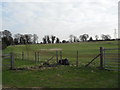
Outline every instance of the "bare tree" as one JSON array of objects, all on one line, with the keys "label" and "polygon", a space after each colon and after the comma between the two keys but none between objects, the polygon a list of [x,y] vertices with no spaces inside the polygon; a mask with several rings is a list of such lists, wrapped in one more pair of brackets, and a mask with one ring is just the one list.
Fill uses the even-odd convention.
[{"label": "bare tree", "polygon": [[56,43],[60,43],[60,42],[59,38],[56,38]]},{"label": "bare tree", "polygon": [[53,44],[54,42],[56,37],[52,35],[51,38]]},{"label": "bare tree", "polygon": [[32,43],[32,34],[25,34],[25,38],[26,44],[28,44]]},{"label": "bare tree", "polygon": [[88,34],[84,34],[79,36],[80,40],[84,41],[82,42],[84,42],[85,40],[86,42],[89,37],[89,35]]},{"label": "bare tree", "polygon": [[71,34],[69,37],[70,38],[70,42],[73,43],[74,39],[74,35]]},{"label": "bare tree", "polygon": [[96,40],[98,40],[99,36],[97,35],[95,35]]},{"label": "bare tree", "polygon": [[43,39],[42,39],[44,44],[48,43],[47,42],[47,37],[45,36],[44,35]]},{"label": "bare tree", "polygon": [[111,36],[107,34],[107,35],[102,34],[101,36],[102,40],[110,40],[111,38]]},{"label": "bare tree", "polygon": [[45,36],[47,37],[47,42],[50,44],[51,43],[49,35]]},{"label": "bare tree", "polygon": [[74,36],[74,42],[77,42],[78,40],[76,36]]},{"label": "bare tree", "polygon": [[37,43],[38,39],[38,36],[35,34],[33,34],[33,42],[34,44]]}]

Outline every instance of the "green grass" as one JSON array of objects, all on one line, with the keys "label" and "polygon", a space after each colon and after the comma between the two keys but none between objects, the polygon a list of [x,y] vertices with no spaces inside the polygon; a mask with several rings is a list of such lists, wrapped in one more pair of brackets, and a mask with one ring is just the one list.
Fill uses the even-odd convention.
[{"label": "green grass", "polygon": [[22,87],[20,88],[29,87],[34,87],[51,88],[49,87],[56,88],[113,88],[117,87],[118,83],[117,77],[118,78],[117,72],[109,71],[104,71],[93,68],[87,68],[65,67],[58,67],[56,68],[46,69],[42,70],[30,71],[4,71],[3,76],[3,86],[10,87]]},{"label": "green grass", "polygon": [[[10,46],[3,50],[3,53],[9,53],[11,52],[18,53],[18,59],[15,60],[15,66],[18,67],[26,67],[36,65],[35,61],[34,63],[34,52],[36,51],[40,51],[40,49],[49,49],[58,48],[62,49],[63,57],[64,58],[68,58],[70,62],[70,64],[74,64],[75,66],[76,60],[76,52],[78,49],[79,53],[79,67],[69,66],[60,66],[53,68],[49,68],[37,70],[29,71],[24,70],[22,71],[12,71],[7,69],[9,68],[3,68],[3,87],[17,87],[21,88],[30,87],[52,88],[114,88],[118,87],[118,72],[116,71],[114,71],[100,70],[95,67],[99,66],[99,58],[94,61],[89,67],[85,68],[84,66],[89,62],[97,55],[99,54],[99,47],[110,48],[118,48],[118,42],[116,41],[106,41],[104,42],[83,42],[79,43],[63,44],[45,44],[47,45],[42,44],[30,45],[26,47],[27,46],[23,45]],[[40,52],[40,61],[37,65],[40,64],[47,59],[55,55],[55,51],[44,51]],[[29,57],[26,55],[25,60],[22,61],[21,58],[21,53],[24,51],[26,54],[29,50]],[[55,57],[51,62],[55,62],[56,61]],[[28,59],[28,57],[31,60],[30,62]],[[3,60],[3,63],[5,63],[5,60]]]}]

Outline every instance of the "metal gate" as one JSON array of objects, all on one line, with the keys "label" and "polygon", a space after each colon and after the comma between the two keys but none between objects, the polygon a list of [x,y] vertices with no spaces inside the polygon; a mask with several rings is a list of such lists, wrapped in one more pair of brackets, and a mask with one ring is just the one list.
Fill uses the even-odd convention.
[{"label": "metal gate", "polygon": [[103,51],[103,65],[104,69],[118,71],[120,71],[119,67],[120,63],[120,57],[119,59],[120,53],[119,52],[120,48],[104,48]]},{"label": "metal gate", "polygon": [[9,69],[13,69],[14,67],[14,57],[13,53],[9,53],[11,54],[3,54],[2,56],[2,60],[5,60],[3,61],[2,62],[2,66],[4,67],[8,67]]}]

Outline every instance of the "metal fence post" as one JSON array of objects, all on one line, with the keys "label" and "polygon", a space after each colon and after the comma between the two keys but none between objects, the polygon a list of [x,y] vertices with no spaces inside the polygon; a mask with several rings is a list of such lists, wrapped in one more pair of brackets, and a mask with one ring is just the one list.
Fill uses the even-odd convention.
[{"label": "metal fence post", "polygon": [[100,68],[103,69],[103,49],[104,51],[103,47],[100,47]]}]

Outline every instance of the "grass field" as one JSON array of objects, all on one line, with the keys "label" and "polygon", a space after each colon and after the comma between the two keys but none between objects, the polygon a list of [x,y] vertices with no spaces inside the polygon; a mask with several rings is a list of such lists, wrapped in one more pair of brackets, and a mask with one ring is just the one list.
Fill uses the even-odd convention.
[{"label": "grass field", "polygon": [[[45,44],[27,45],[29,46],[22,45],[10,46],[3,50],[3,54],[12,52],[17,53],[18,53],[18,57],[15,62],[16,66],[21,67],[26,67],[32,65],[36,65],[34,61],[34,53],[35,51],[39,51],[40,53],[40,62],[42,62],[51,57],[51,56],[55,56],[55,52],[57,52],[53,49],[61,49],[63,58],[68,58],[68,61],[69,59],[71,65],[69,66],[61,66],[50,68],[43,68],[39,70],[33,70],[13,71],[6,69],[8,68],[3,68],[3,74],[2,72],[3,78],[3,82],[2,80],[3,86],[4,87],[17,87],[21,88],[30,87],[49,88],[114,88],[118,87],[118,72],[116,71],[114,71],[100,70],[95,67],[99,66],[99,58],[95,60],[95,62],[88,67],[85,68],[84,66],[89,62],[97,55],[99,54],[99,47],[110,48],[118,48],[118,42],[116,41],[103,41],[101,42],[86,42],[62,44],[49,44],[43,45]],[[79,52],[79,67],[76,67],[74,66],[76,62],[76,53],[77,49]],[[21,61],[21,57],[20,56],[22,52],[28,53],[26,55],[26,61]],[[47,51],[41,51],[41,49],[47,49]],[[55,62],[56,59],[54,58],[52,63]],[[29,62],[29,59],[32,61],[34,62]],[[5,61],[6,60],[3,60],[3,64]]]}]

